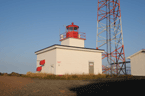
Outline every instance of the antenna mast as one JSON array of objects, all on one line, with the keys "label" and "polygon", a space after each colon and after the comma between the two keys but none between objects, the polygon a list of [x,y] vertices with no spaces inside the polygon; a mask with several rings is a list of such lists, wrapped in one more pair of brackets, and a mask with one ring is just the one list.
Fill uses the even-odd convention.
[{"label": "antenna mast", "polygon": [[[120,4],[120,0],[98,0],[97,20],[97,36],[96,45],[96,49],[100,48],[100,47],[106,46],[106,48],[104,47],[105,51],[102,56],[103,56],[102,58],[103,60],[106,56],[108,64],[111,66],[111,75],[112,73],[112,69],[114,63],[114,65],[116,64],[115,72],[119,75],[122,69],[122,71],[125,75],[126,73],[126,64],[124,48],[123,37],[122,27],[121,16]],[[120,68],[119,64],[123,64],[122,65]],[[119,62],[120,60],[121,62],[121,63]],[[123,67],[124,65],[124,69]]]}]

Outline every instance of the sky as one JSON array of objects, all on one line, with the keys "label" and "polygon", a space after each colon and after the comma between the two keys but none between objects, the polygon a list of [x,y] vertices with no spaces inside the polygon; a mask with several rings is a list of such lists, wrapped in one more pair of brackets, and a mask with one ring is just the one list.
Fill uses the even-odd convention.
[{"label": "sky", "polygon": [[[52,45],[57,44],[61,44],[59,36],[59,32],[64,34],[65,30],[65,25],[70,25],[73,21],[74,24],[79,26],[79,31],[86,33],[85,48],[96,48],[96,42],[97,20],[97,8],[98,0],[0,0],[0,72],[5,73],[18,72],[16,73],[25,74],[29,71],[36,72],[36,61],[37,57],[34,52]],[[145,37],[145,29],[144,31],[145,25],[145,0],[120,0],[121,13],[122,23],[123,36],[125,55],[126,58],[131,55],[139,51],[144,48],[145,50],[145,43],[144,45]]]}]

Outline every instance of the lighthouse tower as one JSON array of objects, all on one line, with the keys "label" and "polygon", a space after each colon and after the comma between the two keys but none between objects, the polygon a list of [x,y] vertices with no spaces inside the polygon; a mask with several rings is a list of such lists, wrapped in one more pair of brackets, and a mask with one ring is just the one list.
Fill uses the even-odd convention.
[{"label": "lighthouse tower", "polygon": [[72,24],[67,26],[66,27],[66,32],[60,35],[61,46],[62,45],[74,46],[79,47],[84,47],[84,40],[86,40],[86,34],[82,32],[78,32],[79,28],[79,26],[75,25],[74,25],[73,21]]}]

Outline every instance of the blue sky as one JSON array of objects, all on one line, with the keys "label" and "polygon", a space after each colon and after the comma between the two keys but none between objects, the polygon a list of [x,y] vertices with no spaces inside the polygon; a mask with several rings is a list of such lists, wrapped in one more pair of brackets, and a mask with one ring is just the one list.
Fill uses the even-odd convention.
[{"label": "blue sky", "polygon": [[[0,0],[0,57],[0,72],[4,72],[8,73],[15,72],[19,73],[24,74],[29,71],[34,72],[36,71],[36,60],[37,58],[34,52],[54,44],[62,44],[59,40],[59,28],[61,33],[65,32],[65,27],[62,25],[68,25],[73,22],[79,26],[79,32],[85,32],[86,36],[85,47],[90,48],[96,48],[97,13],[97,6],[98,0]],[[131,55],[145,47],[144,40],[145,42],[145,29],[144,31],[145,25],[145,8],[144,3],[145,5],[145,0],[120,0],[121,6],[122,24],[124,41],[125,51],[126,58]]]}]

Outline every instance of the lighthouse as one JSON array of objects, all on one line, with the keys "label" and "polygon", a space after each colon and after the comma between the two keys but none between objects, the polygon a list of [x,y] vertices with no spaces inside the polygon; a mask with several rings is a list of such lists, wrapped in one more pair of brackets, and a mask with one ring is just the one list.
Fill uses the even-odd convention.
[{"label": "lighthouse", "polygon": [[66,32],[60,35],[61,46],[62,45],[75,46],[80,47],[84,47],[84,40],[86,40],[86,34],[82,32],[79,32],[79,26],[75,25],[74,25],[73,21],[72,24],[67,26],[66,27]]},{"label": "lighthouse", "polygon": [[86,34],[82,32],[79,32],[79,27],[78,25],[74,25],[73,21],[70,25],[66,26],[66,32],[60,34],[60,39],[58,40],[62,43],[60,44],[55,44],[37,51],[34,53],[37,55],[36,68],[36,73],[50,73],[56,75],[75,74],[94,74],[96,75],[100,73],[101,75],[102,73],[102,53],[105,51],[100,49],[88,48],[84,47],[84,42],[86,39]]}]

